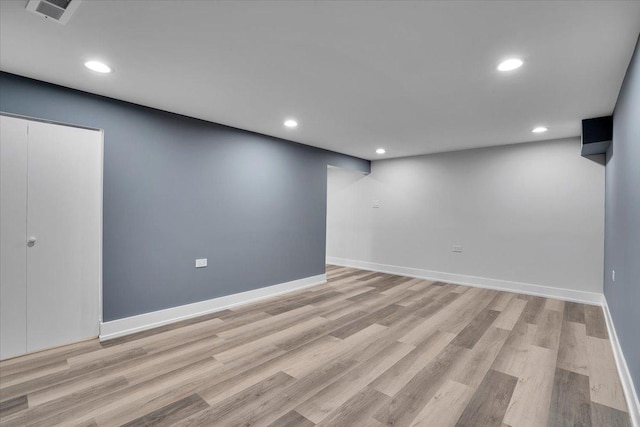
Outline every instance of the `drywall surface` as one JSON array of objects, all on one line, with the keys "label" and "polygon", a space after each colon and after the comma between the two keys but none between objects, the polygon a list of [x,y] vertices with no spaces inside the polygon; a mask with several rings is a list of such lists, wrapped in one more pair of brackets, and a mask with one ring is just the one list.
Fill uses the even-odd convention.
[{"label": "drywall surface", "polygon": [[[636,50],[629,66],[613,115],[613,142],[606,155],[605,261],[604,282],[604,292],[624,355],[636,389],[636,393],[640,395],[640,333],[638,329],[640,322],[640,312],[637,307],[640,302],[640,49],[637,44]],[[612,280],[612,270],[615,270],[616,281]]]},{"label": "drywall surface", "polygon": [[[604,209],[604,168],[603,163],[580,157],[580,141],[576,138],[378,161],[372,162],[372,173],[366,176],[329,168],[327,256],[337,258],[583,291],[602,293],[602,276]],[[462,246],[462,254],[451,251],[454,245]]]},{"label": "drywall surface", "polygon": [[[73,90],[0,72],[0,111],[39,118],[104,129],[103,316],[107,321],[210,299],[321,274],[325,272],[326,170],[328,164],[369,172],[368,161],[291,142]],[[196,258],[208,258],[208,267],[195,269]]]}]

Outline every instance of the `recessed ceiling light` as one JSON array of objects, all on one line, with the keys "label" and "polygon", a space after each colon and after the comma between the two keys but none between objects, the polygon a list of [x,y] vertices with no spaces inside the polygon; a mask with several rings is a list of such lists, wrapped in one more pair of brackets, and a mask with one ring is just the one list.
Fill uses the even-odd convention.
[{"label": "recessed ceiling light", "polygon": [[376,151],[376,153],[382,155],[380,154],[385,154],[386,152],[387,151],[383,148],[378,148]]},{"label": "recessed ceiling light", "polygon": [[96,72],[101,73],[111,73],[112,69],[107,65],[101,62],[97,61],[88,61],[83,65],[89,69]]},{"label": "recessed ceiling light", "polygon": [[297,127],[298,125],[297,121],[290,119],[289,119],[284,122],[284,126],[291,128]]},{"label": "recessed ceiling light", "polygon": [[533,129],[532,130],[533,133],[542,133],[547,131],[548,130],[547,128],[543,126],[538,126],[540,127],[536,127]]},{"label": "recessed ceiling light", "polygon": [[509,71],[514,70],[522,66],[524,62],[520,59],[516,58],[510,58],[500,63],[497,68],[500,71]]}]

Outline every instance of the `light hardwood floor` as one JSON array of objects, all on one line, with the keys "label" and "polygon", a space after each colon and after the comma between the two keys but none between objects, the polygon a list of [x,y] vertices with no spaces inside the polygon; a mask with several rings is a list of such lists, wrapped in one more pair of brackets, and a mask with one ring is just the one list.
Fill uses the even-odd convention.
[{"label": "light hardwood floor", "polygon": [[601,308],[556,300],[329,266],[327,284],[107,342],[89,341],[0,362],[0,423],[3,427],[30,425],[93,426],[97,425],[264,426],[512,426],[629,426],[630,423]]}]

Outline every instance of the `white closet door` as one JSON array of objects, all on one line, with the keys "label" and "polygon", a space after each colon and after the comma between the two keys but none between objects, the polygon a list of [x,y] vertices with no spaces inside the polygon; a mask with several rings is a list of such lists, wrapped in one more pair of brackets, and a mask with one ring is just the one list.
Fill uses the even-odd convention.
[{"label": "white closet door", "polygon": [[26,251],[27,185],[27,121],[10,117],[0,116],[0,360],[26,353],[26,263],[27,255]]},{"label": "white closet door", "polygon": [[102,134],[98,131],[29,121],[28,150],[27,237],[34,242],[27,247],[27,351],[30,352],[70,343],[98,335],[99,319],[99,292],[101,268],[102,172]]}]

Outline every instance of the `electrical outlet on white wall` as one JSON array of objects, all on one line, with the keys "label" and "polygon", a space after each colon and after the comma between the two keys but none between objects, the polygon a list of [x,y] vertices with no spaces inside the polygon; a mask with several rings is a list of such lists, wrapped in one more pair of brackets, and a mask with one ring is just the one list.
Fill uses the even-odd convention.
[{"label": "electrical outlet on white wall", "polygon": [[452,252],[458,253],[462,253],[462,246],[460,245],[453,245],[452,250]]},{"label": "electrical outlet on white wall", "polygon": [[196,259],[195,262],[195,267],[198,268],[202,268],[207,267],[207,260],[206,258],[204,259]]},{"label": "electrical outlet on white wall", "polygon": [[378,208],[380,207],[379,200],[375,199],[372,202],[372,207],[374,208]]}]

